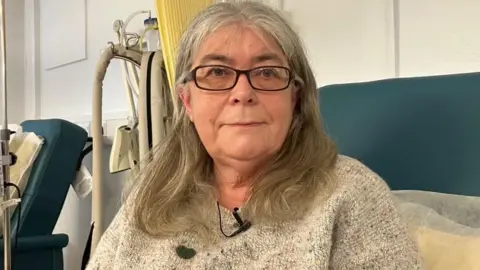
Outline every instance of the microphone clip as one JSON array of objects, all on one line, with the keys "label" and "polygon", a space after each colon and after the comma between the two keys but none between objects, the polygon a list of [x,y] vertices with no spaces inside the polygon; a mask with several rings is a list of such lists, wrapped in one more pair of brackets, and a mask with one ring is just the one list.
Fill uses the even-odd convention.
[{"label": "microphone clip", "polygon": [[238,208],[234,208],[232,214],[236,221],[239,226],[237,230],[235,231],[230,235],[225,234],[222,227],[221,215],[219,205],[219,204],[217,201],[218,213],[219,213],[220,229],[223,235],[227,237],[233,237],[243,232],[246,232],[252,225],[253,224],[249,221],[247,220],[243,221],[238,212],[239,210]]}]

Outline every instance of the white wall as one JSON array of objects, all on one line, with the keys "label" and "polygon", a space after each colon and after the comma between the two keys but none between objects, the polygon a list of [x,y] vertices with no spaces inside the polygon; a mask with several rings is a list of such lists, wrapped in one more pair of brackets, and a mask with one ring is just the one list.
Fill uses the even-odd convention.
[{"label": "white wall", "polygon": [[[284,0],[285,9],[289,12],[292,20],[305,42],[319,85],[380,79],[395,77],[395,49],[393,9],[393,0]],[[401,0],[399,12],[399,60],[399,76],[410,76],[480,71],[480,36],[477,29],[480,24],[480,17],[474,12],[480,10],[480,2],[473,0]],[[141,9],[154,9],[154,0],[87,0],[87,60],[46,71],[40,66],[36,78],[31,74],[32,62],[38,65],[39,54],[32,53],[35,59],[31,62],[32,51],[31,44],[39,41],[28,34],[25,39],[27,60],[25,94],[25,104],[36,105],[37,113],[27,110],[27,116],[74,118],[91,114],[93,74],[100,52],[110,40],[116,40],[111,26],[114,19],[125,19],[131,12]],[[82,254],[90,223],[91,198],[80,201],[70,192],[55,231],[67,233],[70,237],[70,244],[65,250],[65,264],[68,269],[79,269]],[[125,112],[127,108],[118,63],[113,63],[105,80],[104,109],[106,113]],[[126,175],[108,176],[106,191],[112,197],[106,211],[109,220],[115,214],[121,188]],[[11,44],[22,44],[21,22],[17,22],[20,28],[9,30],[15,37]],[[21,19],[21,5],[18,0],[7,0],[18,8],[11,8]],[[11,97],[21,108],[23,92],[20,91]],[[9,81],[21,90],[22,82],[18,77]],[[30,97],[34,85],[39,95],[37,102]],[[27,10],[26,26],[31,25],[33,13]],[[133,28],[141,28],[141,22],[137,19]],[[92,160],[88,156],[86,163],[89,167]],[[41,0],[24,0],[29,3]],[[21,64],[11,70],[22,68]],[[31,28],[26,28],[31,35]]]},{"label": "white wall", "polygon": [[401,76],[411,76],[465,72],[480,72],[480,18],[479,14],[480,8],[480,0],[401,0],[400,11],[400,46],[401,50],[400,59]]},{"label": "white wall", "polygon": [[316,77],[318,86],[336,83],[372,80],[394,76],[394,51],[392,6],[391,1],[377,0],[360,1],[356,0],[320,0],[315,1],[307,0],[286,0],[283,7],[290,15],[291,19],[305,42]]},{"label": "white wall", "polygon": [[[87,60],[51,70],[40,69],[41,116],[46,118],[59,116],[74,117],[87,114],[91,114],[92,100],[93,77],[98,59],[101,51],[106,48],[109,41],[117,41],[116,35],[112,28],[113,21],[117,19],[125,19],[133,12],[138,10],[149,9],[155,13],[155,0],[139,0],[135,1],[121,0],[87,0]],[[104,82],[104,102],[103,106],[105,112],[113,112],[127,108],[124,89],[122,81],[118,79],[121,73],[118,61],[112,63]],[[139,30],[143,28],[143,16],[131,22],[129,29],[134,30]],[[68,24],[73,22],[65,23],[65,31],[68,31]],[[57,49],[59,50],[68,50],[68,47]]]},{"label": "white wall", "polygon": [[[395,65],[398,64],[398,75],[402,77],[421,76],[480,71],[480,35],[478,34],[480,1],[474,0],[446,0],[442,1],[430,0],[315,0],[284,0],[284,8],[290,15],[306,44],[319,86],[336,83],[364,81],[395,77]],[[395,39],[394,14],[393,10],[394,2],[399,3],[398,15],[398,40]],[[395,41],[398,43],[399,58],[395,60]]]},{"label": "white wall", "polygon": [[[373,80],[395,76],[393,0],[371,0],[367,1],[349,0],[284,0],[284,8],[289,12],[293,22],[306,43],[319,86],[334,83]],[[479,70],[480,54],[480,37],[475,34],[480,17],[474,12],[480,8],[480,2],[473,0],[447,0],[440,2],[432,0],[399,0],[400,4],[399,28],[400,76],[413,76],[474,71]],[[88,60],[52,70],[40,69],[41,117],[74,117],[91,114],[91,95],[94,69],[100,51],[106,47],[106,42],[116,38],[110,24],[117,18],[124,18],[133,11],[141,9],[154,9],[154,0],[128,1],[99,0],[94,3],[90,0],[87,5]],[[123,112],[127,109],[122,84],[119,78],[119,65],[116,61],[111,66],[105,82],[104,111],[108,113]],[[138,19],[132,29],[139,29],[142,23]]]}]

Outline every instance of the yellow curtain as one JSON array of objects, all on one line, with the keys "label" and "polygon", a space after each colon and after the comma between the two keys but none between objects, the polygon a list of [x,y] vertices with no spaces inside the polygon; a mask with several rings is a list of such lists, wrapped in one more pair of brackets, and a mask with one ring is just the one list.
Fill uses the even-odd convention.
[{"label": "yellow curtain", "polygon": [[215,0],[157,0],[157,9],[159,28],[163,53],[168,76],[169,83],[173,100],[175,103],[174,84],[175,76],[174,72],[176,51],[179,41],[184,30],[193,19],[201,10],[215,2]]}]

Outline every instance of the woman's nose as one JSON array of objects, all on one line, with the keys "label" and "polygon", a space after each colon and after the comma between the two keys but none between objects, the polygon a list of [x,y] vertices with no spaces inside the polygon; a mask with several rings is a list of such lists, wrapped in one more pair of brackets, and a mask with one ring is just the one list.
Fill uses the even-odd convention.
[{"label": "woman's nose", "polygon": [[248,80],[247,76],[245,74],[241,74],[239,78],[236,85],[235,86],[231,91],[230,98],[231,103],[234,104],[253,104],[257,102],[257,99],[255,91],[252,87]]}]

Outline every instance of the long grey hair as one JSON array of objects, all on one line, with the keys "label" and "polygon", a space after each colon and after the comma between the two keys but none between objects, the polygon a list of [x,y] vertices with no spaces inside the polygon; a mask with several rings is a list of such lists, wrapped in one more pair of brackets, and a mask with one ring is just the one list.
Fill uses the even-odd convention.
[{"label": "long grey hair", "polygon": [[[275,11],[264,5],[252,2],[220,3],[208,7],[197,16],[183,34],[178,49],[178,57],[176,61],[176,89],[183,89],[185,76],[191,71],[196,51],[208,36],[219,28],[234,24],[241,24],[268,33],[276,40],[283,51],[290,67],[297,76],[298,100],[289,132],[283,146],[251,188],[250,198],[242,210],[255,222],[277,222],[301,217],[320,194],[327,194],[335,182],[331,176],[337,155],[337,150],[333,142],[325,133],[320,115],[315,79],[300,38],[284,18]],[[167,237],[180,232],[192,229],[205,237],[214,224],[210,224],[212,209],[215,209],[215,180],[213,176],[213,162],[203,145],[180,100],[177,99],[178,104],[171,134],[151,153],[151,157],[131,193],[134,204],[133,211],[133,219],[138,227],[146,233],[160,237]]]}]

